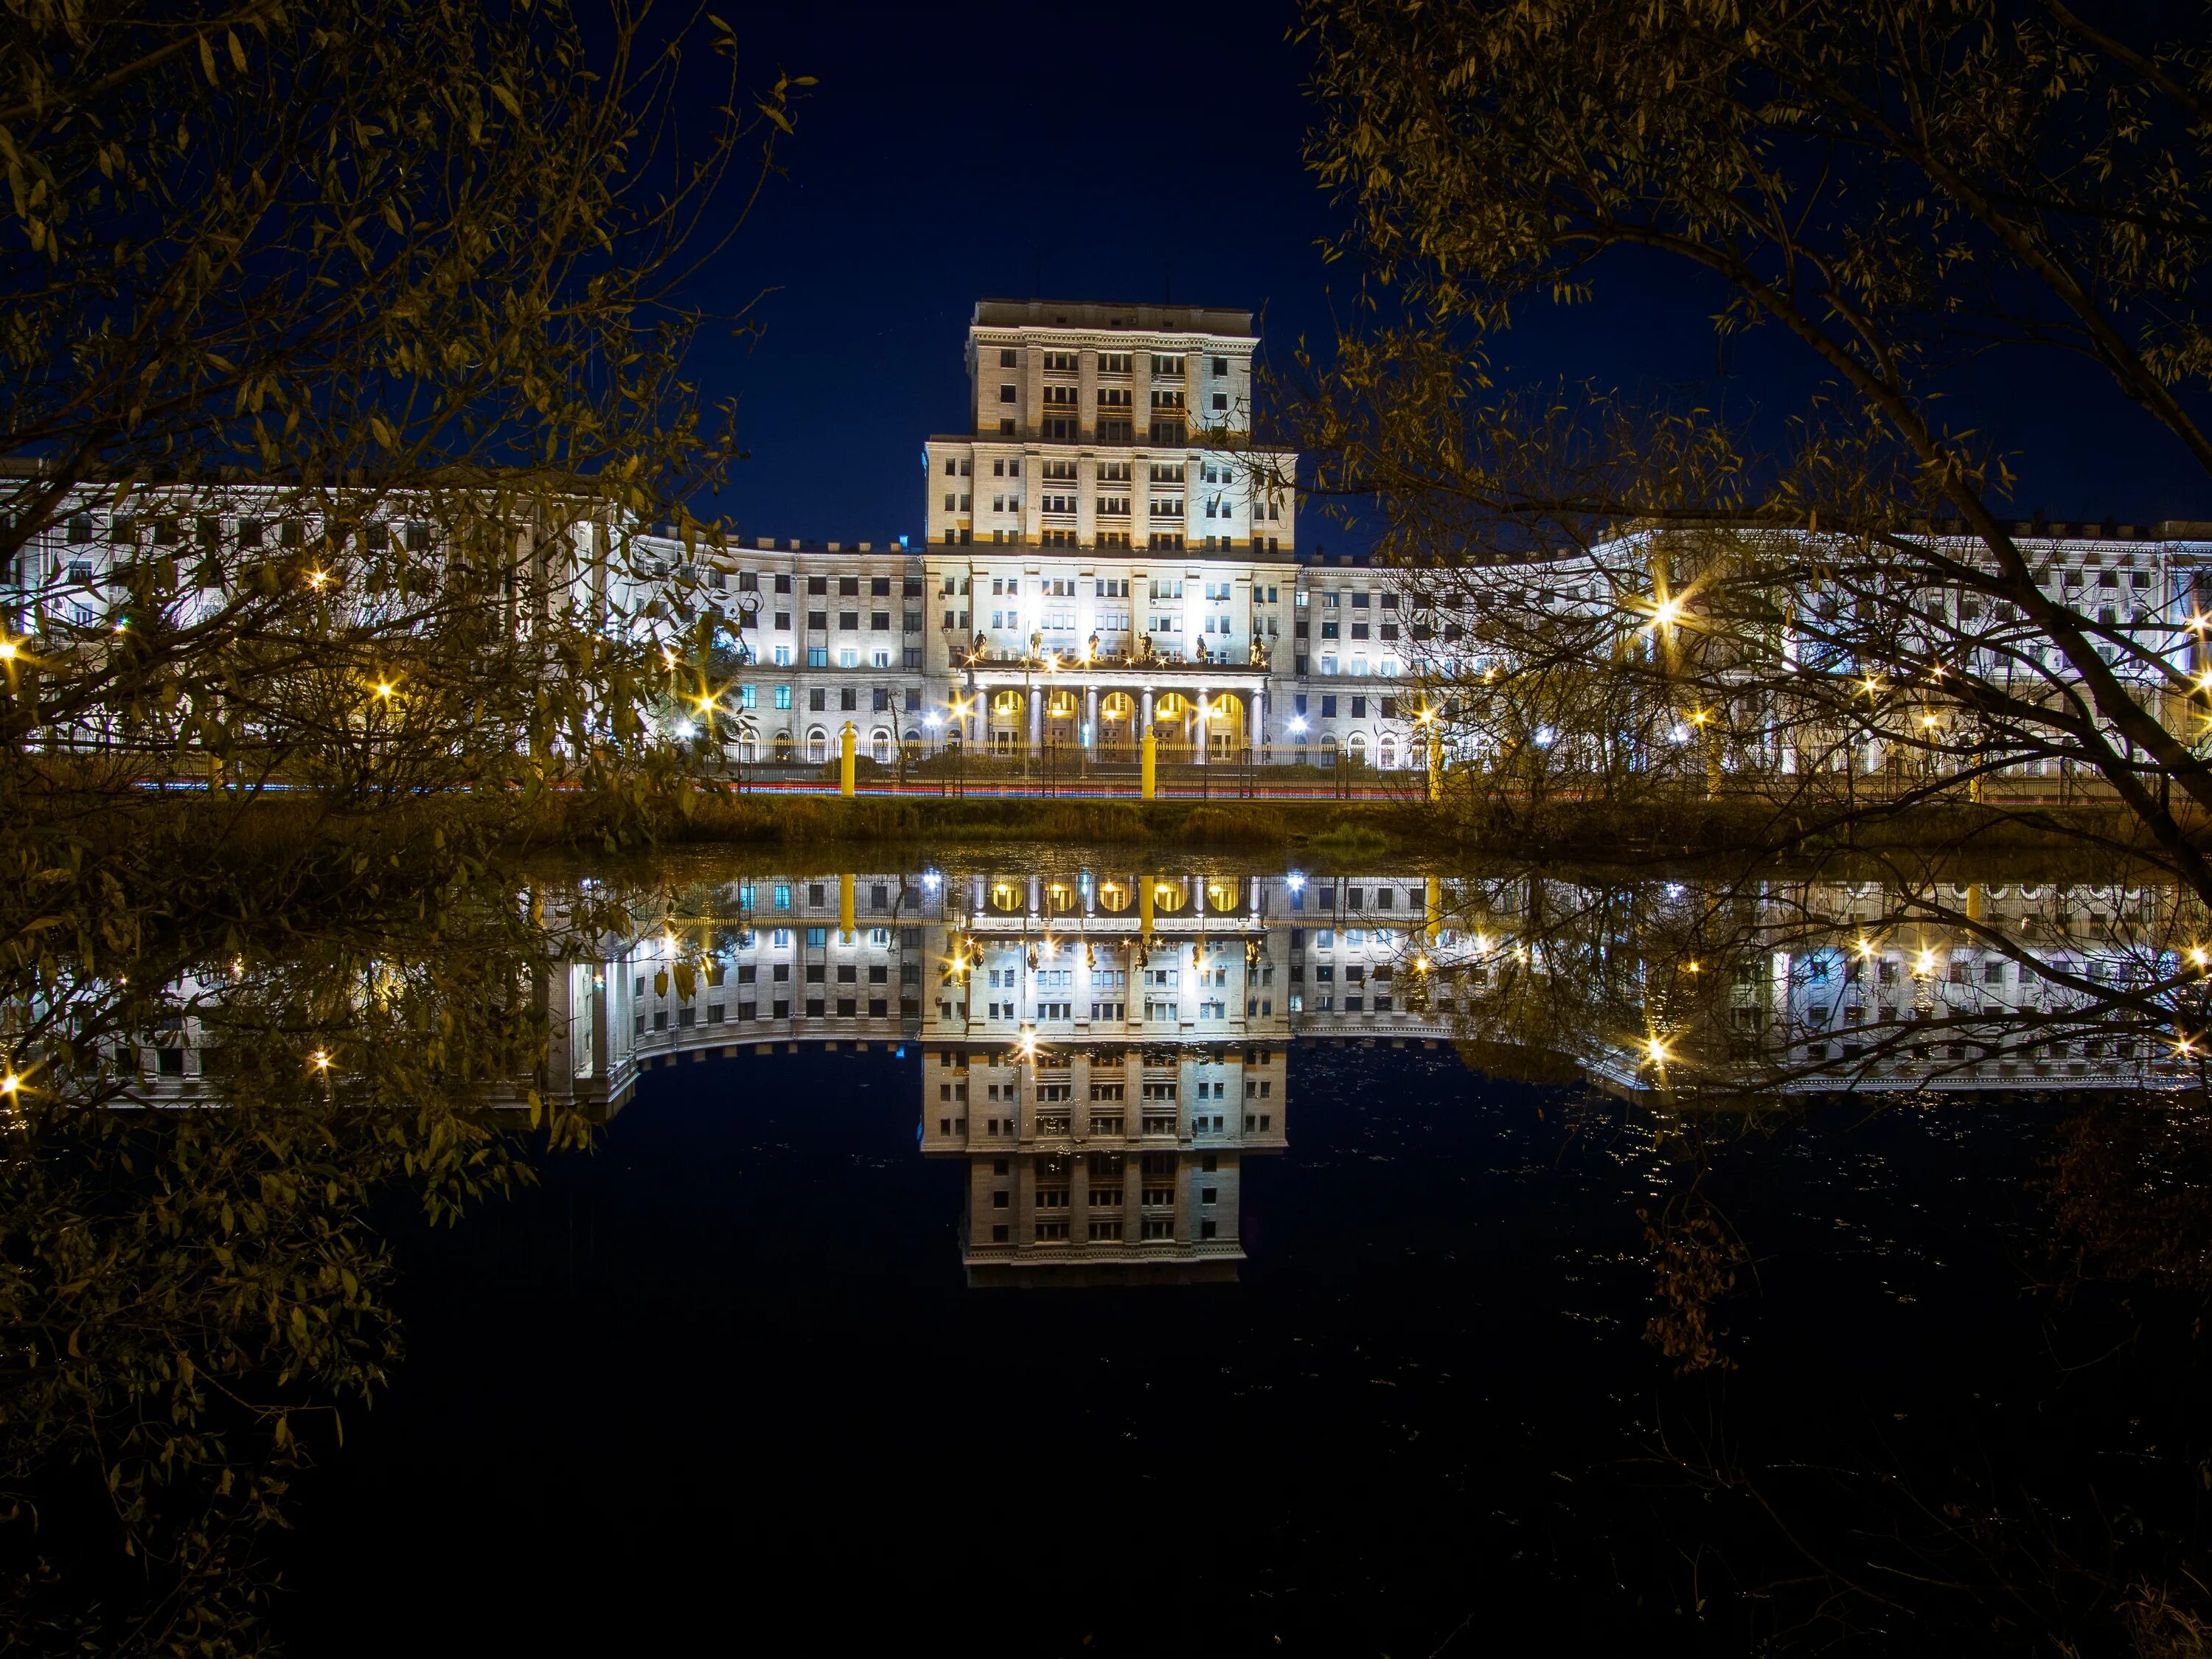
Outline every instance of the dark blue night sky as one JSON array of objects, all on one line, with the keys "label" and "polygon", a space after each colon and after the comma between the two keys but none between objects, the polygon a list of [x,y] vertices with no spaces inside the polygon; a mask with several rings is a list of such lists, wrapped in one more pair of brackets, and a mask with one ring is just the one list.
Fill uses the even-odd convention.
[{"label": "dark blue night sky", "polygon": [[[1358,278],[1350,265],[1325,266],[1318,246],[1337,221],[1301,163],[1305,55],[1285,37],[1292,12],[1278,0],[1226,0],[1158,10],[980,3],[924,8],[815,1],[727,12],[760,78],[781,69],[818,76],[780,179],[702,288],[702,302],[730,308],[762,288],[765,337],[748,350],[712,335],[694,360],[706,397],[739,397],[749,460],[715,509],[744,533],[883,542],[921,528],[922,440],[959,423],[964,400],[963,337],[972,301],[984,296],[1184,301],[1254,308],[1279,368],[1299,337],[1323,346]],[[1992,433],[2018,456],[2017,515],[2134,522],[2212,517],[2212,489],[2173,442],[2082,374],[2045,360],[1985,364],[1957,386],[1953,421]],[[1601,271],[1597,304],[1569,313],[1531,305],[1503,348],[1506,368],[1519,376],[1585,378],[1671,398],[1694,396],[1756,419],[1796,408],[1803,367],[1779,338],[1738,343],[1723,365],[1705,319],[1717,302],[1677,273],[1621,264]],[[1308,519],[1302,539],[1348,544],[1344,532]]]}]

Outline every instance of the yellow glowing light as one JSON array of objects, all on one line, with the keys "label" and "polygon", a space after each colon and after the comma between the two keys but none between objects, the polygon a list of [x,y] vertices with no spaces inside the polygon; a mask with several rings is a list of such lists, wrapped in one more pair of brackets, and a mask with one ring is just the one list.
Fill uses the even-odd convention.
[{"label": "yellow glowing light", "polygon": [[1862,936],[1856,942],[1856,947],[1862,958],[1869,958],[1873,955],[1875,948],[1871,941]]},{"label": "yellow glowing light", "polygon": [[331,579],[328,573],[320,569],[313,569],[307,574],[307,580],[311,586],[319,591]]},{"label": "yellow glowing light", "polygon": [[2177,1055],[2193,1055],[2196,1052],[2193,1041],[2190,1036],[2183,1036],[2173,1042],[2172,1046]]},{"label": "yellow glowing light", "polygon": [[1663,1041],[1656,1036],[1647,1039],[1646,1046],[1647,1057],[1650,1063],[1656,1065],[1664,1065],[1670,1056]]},{"label": "yellow glowing light", "polygon": [[375,689],[377,696],[381,699],[388,699],[393,696],[395,688],[392,683],[380,680]]},{"label": "yellow glowing light", "polygon": [[1680,617],[1681,608],[1678,601],[1669,599],[1659,602],[1656,606],[1651,625],[1654,629],[1673,625]]},{"label": "yellow glowing light", "polygon": [[10,1071],[0,1076],[0,1095],[15,1096],[19,1092],[22,1081],[16,1073]]},{"label": "yellow glowing light", "polygon": [[327,1053],[321,1049],[316,1049],[309,1057],[311,1065],[318,1071],[326,1072],[331,1064],[331,1058]]},{"label": "yellow glowing light", "polygon": [[1931,728],[1936,726],[1940,723],[1937,716],[1931,713],[1923,714],[1922,720],[1923,726]]},{"label": "yellow glowing light", "polygon": [[1695,960],[1691,960],[1686,964],[1686,971],[1692,974],[1695,974],[1700,971],[1700,964]]},{"label": "yellow glowing light", "polygon": [[2201,633],[2204,631],[2208,622],[2207,617],[2200,611],[2192,611],[2188,622],[2189,628],[2193,631]]},{"label": "yellow glowing light", "polygon": [[19,644],[15,641],[0,638],[0,661],[11,662],[16,659],[19,654]]},{"label": "yellow glowing light", "polygon": [[2188,954],[2192,964],[2200,969],[2205,968],[2212,960],[2203,945],[2192,946]]},{"label": "yellow glowing light", "polygon": [[1923,949],[1917,953],[1914,970],[1916,976],[1925,977],[1932,974],[1935,965],[1935,953],[1931,951]]},{"label": "yellow glowing light", "polygon": [[1417,971],[1425,973],[1430,970],[1431,963],[1425,955],[1417,957],[1415,965]]},{"label": "yellow glowing light", "polygon": [[1879,682],[1870,676],[1863,684],[1863,689],[1870,698],[1877,695],[1880,690]]}]

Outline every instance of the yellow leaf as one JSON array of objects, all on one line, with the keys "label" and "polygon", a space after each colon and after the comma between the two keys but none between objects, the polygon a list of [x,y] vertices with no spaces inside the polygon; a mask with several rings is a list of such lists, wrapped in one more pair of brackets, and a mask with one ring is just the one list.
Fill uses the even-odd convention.
[{"label": "yellow leaf", "polygon": [[219,84],[216,59],[210,44],[204,33],[198,41],[200,58],[204,72],[210,84]]},{"label": "yellow leaf", "polygon": [[239,38],[234,31],[227,31],[227,41],[229,56],[235,69],[242,74],[247,70],[248,65],[245,52]]}]

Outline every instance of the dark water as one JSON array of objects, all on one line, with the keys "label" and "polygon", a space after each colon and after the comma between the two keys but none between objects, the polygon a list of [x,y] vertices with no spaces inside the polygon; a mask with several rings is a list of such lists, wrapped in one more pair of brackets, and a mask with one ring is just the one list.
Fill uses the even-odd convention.
[{"label": "dark water", "polygon": [[[2170,1578],[2192,1551],[2205,1446],[2188,1306],[2083,1282],[2056,1221],[2045,1173],[2075,1104],[2054,1097],[1799,1105],[1768,1123],[1680,1133],[1639,1105],[1488,1079],[1418,1041],[1290,1046],[1286,1151],[1243,1160],[1240,1269],[1235,1283],[1115,1288],[970,1288],[960,1264],[965,1167],[920,1155],[921,1048],[716,1058],[648,1072],[596,1150],[556,1164],[540,1189],[437,1233],[396,1216],[408,1354],[393,1388],[305,1485],[276,1622],[301,1653],[714,1651],[1414,1655],[1542,1650],[1688,1653],[2125,1650],[2131,1584]],[[1648,1338],[1668,1226],[1697,1216],[1744,1255],[1710,1304],[1707,1366],[1686,1375]]]}]

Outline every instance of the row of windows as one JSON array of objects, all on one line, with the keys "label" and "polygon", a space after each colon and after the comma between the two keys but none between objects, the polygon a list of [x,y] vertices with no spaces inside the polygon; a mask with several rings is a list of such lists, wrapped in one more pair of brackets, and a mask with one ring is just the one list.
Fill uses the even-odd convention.
[{"label": "row of windows", "polygon": [[[990,592],[994,598],[1015,598],[1027,594],[1050,599],[1077,597],[1083,579],[1033,575],[1026,578],[1017,576],[992,576]],[[1092,598],[1127,599],[1132,596],[1131,578],[1091,577]],[[1150,578],[1146,596],[1153,601],[1184,598],[1185,582],[1183,578]],[[1234,580],[1204,581],[1201,598],[1212,603],[1231,602],[1236,595]],[[963,596],[970,592],[970,578],[948,575],[942,580],[942,597]],[[1255,581],[1250,585],[1253,603],[1278,604],[1279,587]]]},{"label": "row of windows", "polygon": [[[868,631],[885,632],[890,630],[892,613],[884,610],[869,613]],[[862,631],[860,611],[838,611],[837,628],[842,631]],[[810,631],[828,632],[830,611],[811,611],[806,613],[806,627]],[[792,631],[793,612],[779,611],[770,613],[770,629],[778,632]],[[902,632],[914,633],[922,631],[923,612],[911,609],[902,613]]]},{"label": "row of windows", "polygon": [[[1187,355],[1149,353],[1152,377],[1183,377],[1187,373]],[[1065,350],[1048,350],[1043,353],[1043,366],[1048,372],[1074,373],[1079,369],[1080,352]],[[1132,372],[1133,353],[1097,353],[1097,373],[1126,375]],[[1003,368],[1018,368],[1019,355],[1017,348],[1000,348],[998,364]],[[1211,372],[1218,379],[1230,374],[1230,358],[1218,355],[1210,357]]]},{"label": "row of windows", "polygon": [[[814,997],[805,999],[804,1012],[807,1018],[818,1018],[832,1017],[831,998]],[[860,999],[854,997],[835,998],[834,1017],[851,1019],[860,1017]],[[744,1024],[762,1017],[757,1002],[741,1002],[735,1006],[735,1019]],[[866,999],[867,1018],[880,1019],[889,1017],[888,998]],[[776,1020],[788,1019],[793,1014],[789,1000],[773,1000],[768,1017]],[[707,1007],[707,1024],[724,1023],[726,1006],[713,1003]],[[908,998],[901,1000],[901,1016],[911,1018],[919,1014],[919,1000]],[[666,1010],[653,1014],[652,1029],[658,1032],[670,1029]],[[693,1026],[696,1010],[680,1009],[678,1028]],[[647,1031],[646,1017],[641,1013],[634,1018],[634,1035],[642,1036]]]},{"label": "row of windows", "polygon": [[[1376,716],[1384,719],[1399,718],[1401,699],[1395,696],[1371,697],[1362,695],[1344,696],[1328,694],[1318,696],[1321,719],[1339,718],[1340,704],[1348,704],[1350,718],[1367,719],[1370,702],[1376,705]],[[1309,714],[1310,694],[1300,692],[1293,695],[1293,713],[1300,717]]]},{"label": "row of windows", "polygon": [[[869,688],[872,712],[891,712],[902,696],[904,712],[921,712],[922,694],[920,688]],[[827,700],[833,695],[839,700],[835,706],[842,711],[859,711],[861,688],[813,687],[807,690],[807,708],[824,712],[831,706]],[[738,708],[750,711],[759,707],[759,685],[747,683],[737,687]],[[780,684],[770,688],[775,709],[787,710],[793,707],[792,685]]]},{"label": "row of windows", "polygon": [[[866,579],[871,597],[890,597],[892,579],[885,576],[871,577],[847,576],[836,579],[840,597],[859,597],[860,581]],[[737,572],[738,589],[741,592],[760,592],[760,573],[750,569]],[[787,574],[772,574],[772,592],[780,594],[789,594],[794,592],[794,577]],[[901,578],[902,598],[919,598],[922,593],[922,579],[917,575]],[[806,577],[807,594],[827,596],[830,578],[824,576]]]},{"label": "row of windows", "polygon": [[[884,646],[867,650],[865,662],[861,647],[840,647],[835,667],[841,670],[887,670],[893,667],[891,649]],[[739,663],[748,665],[758,664],[782,668],[796,666],[793,646],[779,643],[767,648],[766,654],[749,643],[742,643],[738,653]],[[811,645],[805,647],[805,666],[811,669],[830,669],[830,649],[826,645]],[[899,667],[915,672],[922,667],[922,648],[916,644],[901,647]]]},{"label": "row of windows", "polygon": [[[333,532],[328,526],[313,537],[307,522],[295,518],[276,520],[248,517],[228,520],[215,516],[135,518],[129,516],[112,516],[102,524],[89,514],[79,514],[70,516],[62,526],[62,540],[73,547],[99,544],[132,548],[144,542],[161,548],[185,545],[189,529],[191,544],[207,551],[228,547],[246,551],[270,545],[296,550]],[[399,545],[410,552],[428,552],[434,545],[433,526],[423,521],[357,525],[348,533],[363,551],[382,553],[392,547],[396,533]]]},{"label": "row of windows", "polygon": [[[1156,413],[1180,415],[1185,405],[1183,391],[1155,389],[1151,395],[1151,406]],[[1078,389],[1072,386],[1048,386],[1042,389],[1047,405],[1074,405]],[[1001,383],[999,387],[999,402],[1005,406],[1018,403],[1018,388],[1015,383]],[[1230,396],[1225,391],[1210,393],[1210,407],[1214,412],[1227,413],[1230,407]],[[1102,408],[1127,407],[1126,404],[1111,399],[1110,393],[1102,391],[1097,397]],[[1154,422],[1153,435],[1155,441],[1171,441],[1161,438],[1160,428],[1163,424],[1180,427],[1180,419]],[[1073,437],[1073,432],[1062,434],[1048,433],[1048,436]]]}]

